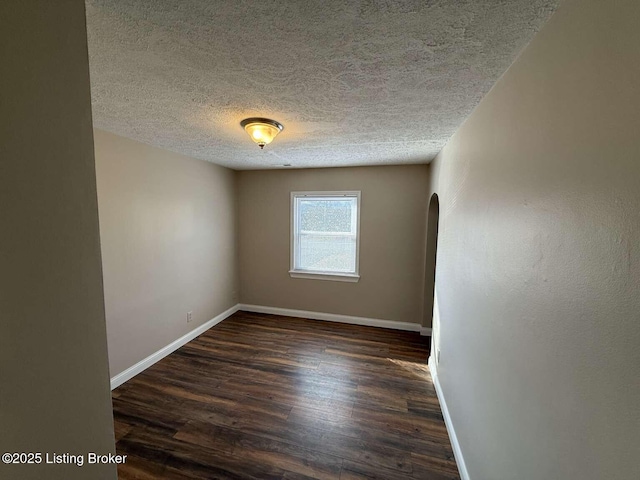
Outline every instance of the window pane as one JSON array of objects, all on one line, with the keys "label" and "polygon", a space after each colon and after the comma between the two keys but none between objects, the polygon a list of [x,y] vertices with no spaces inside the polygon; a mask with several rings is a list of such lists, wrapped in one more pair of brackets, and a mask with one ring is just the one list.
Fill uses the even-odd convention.
[{"label": "window pane", "polygon": [[294,268],[299,270],[323,272],[348,273],[356,273],[357,243],[357,218],[358,198],[353,196],[328,196],[324,197],[314,196],[297,196],[294,203],[296,220]]},{"label": "window pane", "polygon": [[356,240],[355,235],[332,235],[310,234],[301,234],[299,237],[300,246],[299,253],[299,265],[296,267],[305,270],[313,270],[329,272],[355,272],[356,244]]},{"label": "window pane", "polygon": [[352,217],[355,213],[353,209],[356,204],[356,199],[352,198],[334,200],[324,199],[299,199],[300,230],[308,232],[342,232],[355,233],[352,229]]}]

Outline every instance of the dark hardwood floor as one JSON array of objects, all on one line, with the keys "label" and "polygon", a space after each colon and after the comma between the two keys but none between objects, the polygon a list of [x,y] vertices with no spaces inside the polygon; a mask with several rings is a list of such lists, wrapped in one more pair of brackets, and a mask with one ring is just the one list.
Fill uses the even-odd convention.
[{"label": "dark hardwood floor", "polygon": [[238,312],[112,392],[118,454],[128,454],[126,463],[118,467],[119,479],[337,479],[346,480],[375,479],[459,479],[457,468],[427,365],[428,338],[414,333],[277,316]]}]

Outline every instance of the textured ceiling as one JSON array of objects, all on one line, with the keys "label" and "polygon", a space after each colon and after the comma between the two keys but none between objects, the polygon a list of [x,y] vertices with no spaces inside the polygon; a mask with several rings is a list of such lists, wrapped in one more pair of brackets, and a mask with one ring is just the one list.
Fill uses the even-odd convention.
[{"label": "textured ceiling", "polygon": [[[305,0],[155,0],[87,0],[87,12],[94,126],[137,140],[236,169],[268,168],[285,164],[300,167],[425,163],[432,159],[556,8],[558,0]],[[282,122],[286,129],[262,152],[238,125],[248,116],[265,116]]]}]

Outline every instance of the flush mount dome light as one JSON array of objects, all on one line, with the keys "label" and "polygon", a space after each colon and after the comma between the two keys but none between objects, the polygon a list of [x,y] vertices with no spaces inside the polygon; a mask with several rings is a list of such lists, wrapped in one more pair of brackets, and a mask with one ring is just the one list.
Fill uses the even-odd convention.
[{"label": "flush mount dome light", "polygon": [[249,135],[254,142],[263,149],[265,145],[271,143],[276,136],[283,130],[284,126],[277,121],[265,118],[254,117],[252,118],[247,118],[240,122],[241,125]]}]

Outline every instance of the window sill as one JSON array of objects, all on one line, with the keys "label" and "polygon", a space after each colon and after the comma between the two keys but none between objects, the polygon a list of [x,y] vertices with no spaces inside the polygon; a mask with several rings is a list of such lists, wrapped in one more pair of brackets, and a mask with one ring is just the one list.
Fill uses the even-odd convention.
[{"label": "window sill", "polygon": [[333,281],[346,282],[350,282],[354,283],[359,281],[360,277],[358,274],[348,274],[315,272],[303,271],[290,270],[289,273],[292,278],[300,278],[320,280]]}]

